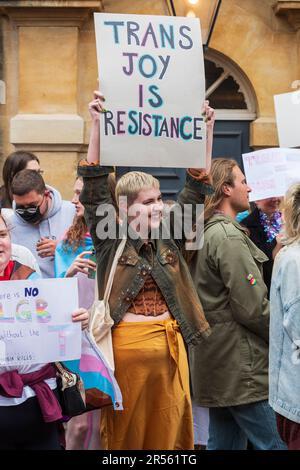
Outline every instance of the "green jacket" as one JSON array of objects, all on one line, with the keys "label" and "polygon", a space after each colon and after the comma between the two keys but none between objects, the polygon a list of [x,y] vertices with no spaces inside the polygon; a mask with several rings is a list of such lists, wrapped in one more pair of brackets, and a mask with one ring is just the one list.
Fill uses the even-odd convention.
[{"label": "green jacket", "polygon": [[[147,275],[151,274],[161,291],[171,313],[178,322],[184,339],[187,344],[198,343],[210,334],[210,329],[205,317],[186,262],[184,258],[184,249],[185,241],[184,237],[167,239],[157,238],[147,245],[139,238],[135,239],[128,236],[124,251],[118,262],[111,294],[109,299],[110,313],[116,325],[120,322],[133,301],[143,287]],[[98,165],[91,166],[78,166],[78,173],[83,177],[84,185],[80,199],[85,208],[85,216],[93,241],[96,252],[99,296],[103,298],[105,287],[116,250],[120,242],[119,238],[114,239],[99,237],[100,227],[104,223],[108,208],[107,204],[113,205],[107,181],[108,174],[113,171],[113,167],[102,167]],[[211,186],[204,184],[187,174],[186,184],[179,196],[180,204],[190,204],[195,208],[197,204],[203,204],[205,196],[213,191]],[[114,214],[111,214],[114,222]]]},{"label": "green jacket", "polygon": [[223,215],[215,215],[205,224],[203,248],[192,258],[190,267],[193,279],[207,319],[212,329],[212,333],[205,343],[189,349],[193,397],[197,403],[206,407],[221,407],[245,404],[268,398],[268,349],[269,327],[269,303],[267,297],[267,290],[262,277],[262,263],[268,259],[251,241],[244,228],[232,219]]}]

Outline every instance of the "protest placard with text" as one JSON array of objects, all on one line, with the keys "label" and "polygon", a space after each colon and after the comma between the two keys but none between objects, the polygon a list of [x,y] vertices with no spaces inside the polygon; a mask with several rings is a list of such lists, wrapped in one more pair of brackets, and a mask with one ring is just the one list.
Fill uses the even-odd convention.
[{"label": "protest placard with text", "polygon": [[48,279],[0,282],[0,364],[13,366],[52,362],[79,358],[81,353],[81,324],[72,322],[72,314],[78,307],[78,297],[77,278],[71,279]]},{"label": "protest placard with text", "polygon": [[276,116],[278,135],[280,147],[300,147],[300,90],[289,93],[286,93],[274,96]]},{"label": "protest placard with text", "polygon": [[100,84],[100,88],[106,98],[105,107],[107,111],[103,114],[100,125],[101,133],[101,163],[106,165],[164,167],[205,167],[205,125],[202,114],[202,107],[205,95],[205,79],[200,24],[198,19],[190,18],[95,13],[95,26]]},{"label": "protest placard with text", "polygon": [[252,191],[249,197],[250,201],[260,200],[271,197],[279,197],[283,196],[291,184],[300,182],[300,150],[292,149],[272,148],[262,150],[243,154],[243,163],[248,185],[251,187]]}]

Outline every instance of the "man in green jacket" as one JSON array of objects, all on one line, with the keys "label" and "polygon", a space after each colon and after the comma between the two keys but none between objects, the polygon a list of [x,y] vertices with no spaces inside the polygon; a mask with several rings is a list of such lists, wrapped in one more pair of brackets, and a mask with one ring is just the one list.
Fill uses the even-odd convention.
[{"label": "man in green jacket", "polygon": [[248,209],[250,188],[235,161],[226,159],[217,159],[213,162],[211,173],[215,193],[207,198],[205,205],[204,243],[202,249],[196,252],[191,261],[191,272],[207,319],[212,329],[212,333],[205,343],[189,347],[193,397],[198,405],[210,408],[210,423],[208,449],[246,449],[248,438],[256,449],[286,449],[277,432],[275,415],[268,403],[268,349],[269,327],[269,303],[267,297],[267,290],[262,277],[262,263],[268,259],[251,241],[245,229],[235,221],[237,213]]}]

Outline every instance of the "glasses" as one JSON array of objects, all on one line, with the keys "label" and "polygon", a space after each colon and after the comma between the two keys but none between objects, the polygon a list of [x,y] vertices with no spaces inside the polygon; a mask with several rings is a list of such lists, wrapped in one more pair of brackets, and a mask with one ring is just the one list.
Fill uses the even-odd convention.
[{"label": "glasses", "polygon": [[19,214],[19,215],[23,215],[26,213],[31,215],[35,215],[43,203],[45,195],[44,193],[43,198],[40,204],[36,206],[32,206],[27,208],[21,207],[16,207],[15,212]]}]

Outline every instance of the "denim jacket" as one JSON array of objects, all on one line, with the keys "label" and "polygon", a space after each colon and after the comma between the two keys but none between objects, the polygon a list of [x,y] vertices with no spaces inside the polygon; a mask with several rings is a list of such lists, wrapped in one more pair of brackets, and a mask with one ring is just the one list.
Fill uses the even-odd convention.
[{"label": "denim jacket", "polygon": [[[128,236],[124,251],[118,262],[111,294],[109,299],[110,313],[116,325],[120,322],[133,301],[143,287],[147,275],[151,274],[162,293],[171,313],[178,322],[185,341],[189,344],[198,342],[210,334],[210,329],[205,317],[187,265],[183,255],[184,249],[184,240],[164,239],[160,237],[147,245],[139,238],[135,239]],[[79,165],[78,174],[83,177],[84,185],[80,199],[85,208],[85,216],[96,250],[99,296],[103,298],[105,287],[116,250],[121,239],[102,239],[97,236],[97,226],[103,219],[101,208],[105,204],[113,204],[107,182],[108,174],[113,171],[113,167],[103,167],[98,165],[84,166]],[[213,190],[210,186],[202,183],[188,174],[185,186],[179,196],[180,204],[188,203],[195,206],[204,202],[204,194],[208,194]]]},{"label": "denim jacket", "polygon": [[269,401],[271,406],[276,412],[292,421],[300,423],[300,242],[285,247],[280,251],[275,260],[271,288],[270,342],[269,363]]}]

